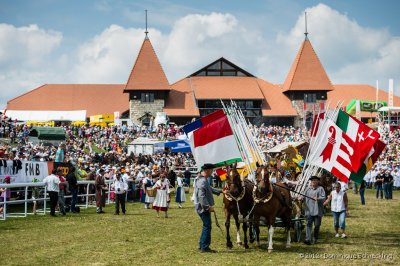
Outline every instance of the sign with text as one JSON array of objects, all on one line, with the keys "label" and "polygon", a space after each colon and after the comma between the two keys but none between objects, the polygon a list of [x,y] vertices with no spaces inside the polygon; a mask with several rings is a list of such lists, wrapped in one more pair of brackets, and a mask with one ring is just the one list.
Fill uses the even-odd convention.
[{"label": "sign with text", "polygon": [[31,182],[35,178],[41,182],[45,177],[49,175],[49,171],[48,162],[33,161],[5,160],[1,160],[2,164],[0,167],[0,182],[3,183],[5,176],[11,176],[11,183],[27,183]]}]

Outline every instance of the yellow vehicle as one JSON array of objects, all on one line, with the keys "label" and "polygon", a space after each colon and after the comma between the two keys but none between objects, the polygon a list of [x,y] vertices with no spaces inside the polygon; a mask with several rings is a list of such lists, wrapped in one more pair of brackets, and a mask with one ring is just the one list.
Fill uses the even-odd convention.
[{"label": "yellow vehicle", "polygon": [[25,123],[27,124],[25,125],[32,126],[53,127],[55,126],[55,122],[53,121],[40,121],[42,122],[36,121],[29,121]]},{"label": "yellow vehicle", "polygon": [[98,115],[90,116],[90,122],[102,122],[109,123],[114,122],[114,114],[100,114],[102,115]]},{"label": "yellow vehicle", "polygon": [[107,127],[107,123],[105,122],[90,122],[90,124],[89,122],[90,126],[99,126],[105,128],[103,127]]},{"label": "yellow vehicle", "polygon": [[82,126],[88,124],[84,121],[75,121],[70,124],[73,126]]}]

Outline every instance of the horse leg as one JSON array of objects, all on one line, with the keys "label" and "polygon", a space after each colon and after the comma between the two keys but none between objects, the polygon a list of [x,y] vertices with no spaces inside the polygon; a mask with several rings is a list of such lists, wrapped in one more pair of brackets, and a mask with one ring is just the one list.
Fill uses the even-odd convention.
[{"label": "horse leg", "polygon": [[271,225],[269,226],[268,235],[268,252],[271,253],[273,249],[273,245],[272,238],[273,240],[274,229],[273,225]]},{"label": "horse leg", "polygon": [[255,239],[254,223],[253,222],[249,222],[249,231],[250,239],[250,243],[254,243]]},{"label": "horse leg", "polygon": [[226,242],[227,240],[226,244],[228,248],[232,248],[233,246],[232,242],[231,242],[229,230],[230,228],[230,219],[231,213],[230,215],[229,211],[225,210],[226,218],[225,224],[226,232]]},{"label": "horse leg", "polygon": [[243,227],[244,237],[244,248],[247,249],[249,248],[248,244],[247,233],[248,226],[246,222],[244,222],[242,226]]},{"label": "horse leg", "polygon": [[239,221],[238,214],[233,214],[234,217],[237,230],[237,243],[240,247],[242,244],[242,242],[240,236],[240,225]]},{"label": "horse leg", "polygon": [[260,221],[260,217],[258,216],[254,216],[254,224],[253,224],[256,235],[256,241],[258,248],[260,245],[260,241],[259,237],[260,233],[259,223]]},{"label": "horse leg", "polygon": [[[286,248],[291,248],[291,237],[290,233],[291,227],[291,215],[290,215],[286,217],[286,221],[287,237]],[[291,213],[292,212],[288,213],[291,214]]]},{"label": "horse leg", "polygon": [[291,248],[291,242],[290,227],[287,231],[287,237],[286,248]]}]

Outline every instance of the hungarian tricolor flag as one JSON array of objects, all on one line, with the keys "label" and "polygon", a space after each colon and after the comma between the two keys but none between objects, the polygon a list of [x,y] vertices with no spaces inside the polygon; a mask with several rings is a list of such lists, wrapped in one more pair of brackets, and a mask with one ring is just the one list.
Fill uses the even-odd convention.
[{"label": "hungarian tricolor flag", "polygon": [[352,140],[355,144],[357,148],[353,157],[354,158],[352,162],[353,166],[353,171],[357,172],[364,163],[365,161],[370,155],[371,150],[376,142],[380,138],[380,134],[352,116],[341,110],[340,109],[337,118],[336,125],[348,135]]},{"label": "hungarian tricolor flag", "polygon": [[325,118],[325,122],[318,132],[316,139],[316,143],[315,148],[310,156],[310,164],[320,167],[330,172],[344,182],[348,183],[353,167],[353,158],[356,147],[355,144],[350,137],[343,132],[331,119]]},{"label": "hungarian tricolor flag", "polygon": [[184,127],[184,131],[188,133],[189,141],[194,158],[198,167],[200,167],[206,163],[216,164],[216,166],[225,166],[223,165],[242,161],[241,155],[232,130],[231,126],[227,117],[223,110],[219,110],[196,121]]}]

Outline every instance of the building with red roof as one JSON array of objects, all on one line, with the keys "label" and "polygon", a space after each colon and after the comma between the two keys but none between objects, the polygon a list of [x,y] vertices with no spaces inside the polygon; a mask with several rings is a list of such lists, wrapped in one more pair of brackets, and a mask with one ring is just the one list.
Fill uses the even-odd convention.
[{"label": "building with red roof", "polygon": [[[324,108],[327,101],[335,104],[342,100],[344,106],[354,99],[375,100],[376,88],[369,85],[361,84],[346,85],[332,84],[307,35],[299,50],[283,84],[273,84],[257,77],[222,57],[184,78],[170,84],[147,34],[144,40],[126,84],[46,84],[8,101],[7,110],[60,111],[86,110],[86,116],[118,112],[128,117],[136,124],[150,124],[155,117],[157,112],[166,112],[171,121],[181,124],[187,123],[193,119],[210,113],[222,107],[221,99],[224,103],[233,100],[240,106],[246,118],[255,123],[290,125],[301,126],[304,120],[310,123],[312,113]],[[388,96],[386,92],[379,90],[379,101],[386,101]],[[394,97],[394,102],[396,106],[400,105],[400,97]],[[370,117],[371,113],[361,112],[362,117]]]}]

